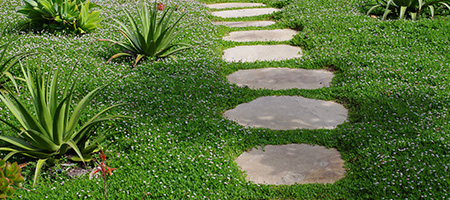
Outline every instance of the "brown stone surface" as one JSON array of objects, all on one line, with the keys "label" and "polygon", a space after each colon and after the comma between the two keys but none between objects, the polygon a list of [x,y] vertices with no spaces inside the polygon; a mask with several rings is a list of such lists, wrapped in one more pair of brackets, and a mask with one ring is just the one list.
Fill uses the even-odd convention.
[{"label": "brown stone surface", "polygon": [[273,21],[236,21],[237,22],[233,21],[229,22],[213,22],[213,24],[218,25],[222,25],[230,27],[256,27],[267,26],[275,24],[275,22]]},{"label": "brown stone surface", "polygon": [[242,31],[238,31],[230,32],[228,36],[223,37],[223,40],[228,41],[244,42],[257,41],[287,41],[292,39],[299,32],[291,29],[276,29],[274,30],[258,30]]},{"label": "brown stone surface", "polygon": [[268,14],[272,14],[274,12],[280,11],[280,9],[272,8],[253,8],[251,9],[246,9],[232,10],[218,11],[212,12],[212,15],[215,16],[224,18],[228,18],[247,17],[256,16]]},{"label": "brown stone surface", "polygon": [[345,176],[344,162],[341,158],[340,153],[335,149],[328,149],[322,146],[313,146],[306,144],[290,144],[286,145],[268,145],[264,147],[264,151],[260,149],[253,149],[240,155],[235,161],[247,175],[246,179],[258,184],[262,184],[289,185],[297,183],[301,184],[310,183],[333,183]]},{"label": "brown stone surface", "polygon": [[230,110],[227,111],[222,115],[226,118],[234,121],[244,126],[267,128],[274,130],[311,129],[331,129],[336,128],[337,125],[344,123],[347,119],[348,112],[346,108],[339,104],[331,101],[326,101],[306,98],[299,96],[264,96],[256,99],[250,102],[241,104]]},{"label": "brown stone surface", "polygon": [[214,9],[234,8],[247,7],[256,7],[265,6],[265,4],[259,3],[241,3],[237,2],[235,3],[225,3],[209,4],[205,5],[209,8]]},{"label": "brown stone surface", "polygon": [[300,89],[316,89],[329,86],[331,81],[334,76],[333,73],[325,70],[311,70],[303,69],[281,68],[263,68],[259,69],[240,70],[226,77],[230,83],[234,83],[240,86],[247,86],[254,89],[270,89],[277,90],[297,88]]},{"label": "brown stone surface", "polygon": [[251,45],[249,46],[238,46],[224,50],[222,58],[227,62],[244,62],[265,61],[278,61],[290,59],[299,58],[303,56],[301,47],[286,45]]}]

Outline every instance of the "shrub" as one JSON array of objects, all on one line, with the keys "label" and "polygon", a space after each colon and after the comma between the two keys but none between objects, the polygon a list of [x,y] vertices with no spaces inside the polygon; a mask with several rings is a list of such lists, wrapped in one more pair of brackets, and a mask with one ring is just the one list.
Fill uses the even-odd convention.
[{"label": "shrub", "polygon": [[[155,2],[152,10],[149,11],[147,7],[142,2],[138,20],[139,21],[133,19],[128,12],[125,12],[132,26],[129,28],[124,24],[117,20],[113,19],[120,26],[118,29],[126,39],[125,42],[121,41],[115,41],[107,39],[100,39],[100,41],[109,41],[122,47],[125,51],[113,55],[107,62],[111,61],[112,59],[125,56],[136,57],[133,66],[134,68],[140,60],[144,58],[149,58],[153,59],[169,57],[173,57],[173,54],[185,49],[191,48],[190,44],[178,43],[173,44],[173,41],[177,35],[174,31],[176,27],[185,14],[182,15],[171,25],[171,18],[175,9],[168,8],[164,11],[161,18],[158,21],[158,11],[164,10],[165,5]],[[142,24],[142,28],[139,28],[138,24]]]},{"label": "shrub", "polygon": [[125,117],[120,115],[112,115],[100,117],[104,113],[122,104],[120,104],[108,107],[97,114],[84,123],[79,120],[82,114],[92,99],[104,86],[96,88],[79,101],[77,105],[72,108],[74,84],[71,86],[67,83],[63,85],[62,96],[58,95],[59,89],[58,84],[59,68],[54,74],[51,79],[50,74],[46,77],[38,70],[33,75],[28,68],[26,70],[22,68],[26,83],[31,96],[30,100],[34,107],[34,113],[30,112],[26,105],[20,101],[12,94],[6,95],[0,94],[0,99],[4,103],[11,113],[19,122],[20,126],[16,126],[0,118],[0,120],[15,130],[17,134],[17,137],[0,135],[0,139],[10,145],[5,147],[0,147],[0,150],[11,152],[4,158],[6,160],[16,153],[39,159],[37,163],[34,179],[35,184],[41,168],[48,159],[52,160],[57,159],[65,154],[70,150],[76,154],[81,161],[93,159],[90,153],[96,150],[97,144],[105,140],[108,135],[106,130],[101,131],[94,134],[99,124],[106,121],[123,117]]},{"label": "shrub", "polygon": [[25,0],[25,5],[19,8],[17,12],[24,15],[30,19],[31,24],[44,28],[48,28],[52,30],[68,29],[75,33],[81,33],[81,34],[94,29],[100,26],[99,24],[103,18],[99,16],[102,11],[91,11],[92,8],[99,7],[97,4],[87,1],[83,2],[82,0]]},{"label": "shrub", "polygon": [[388,0],[387,2],[384,0],[377,0],[377,4],[370,5],[369,4],[370,8],[367,13],[368,15],[373,12],[376,12],[376,9],[384,8],[383,16],[382,19],[385,20],[390,13],[396,16],[400,19],[405,18],[405,14],[408,13],[410,14],[412,20],[416,20],[418,15],[423,14],[423,8],[428,8],[430,12],[431,17],[433,18],[435,13],[436,8],[441,9],[446,8],[450,10],[450,5],[448,4],[449,0],[435,0],[431,1],[417,0]]}]

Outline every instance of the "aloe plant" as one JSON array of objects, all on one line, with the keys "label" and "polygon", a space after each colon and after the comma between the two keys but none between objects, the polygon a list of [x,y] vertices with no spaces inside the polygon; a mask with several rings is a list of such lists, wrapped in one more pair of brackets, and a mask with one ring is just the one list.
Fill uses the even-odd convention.
[{"label": "aloe plant", "polygon": [[437,9],[445,8],[450,10],[449,0],[433,0],[429,1],[421,0],[377,0],[377,4],[371,5],[369,11],[368,9],[367,15],[369,15],[377,9],[381,8],[385,9],[381,20],[385,20],[389,14],[394,14],[400,19],[404,19],[407,13],[411,14],[410,15],[412,20],[416,20],[418,16],[420,16],[425,8],[429,9],[432,18],[433,18]]},{"label": "aloe plant", "polygon": [[[165,10],[163,4],[155,2],[153,5],[153,9],[149,10],[141,1],[141,8],[138,20],[133,19],[128,12],[125,12],[131,24],[131,29],[121,22],[115,19],[113,20],[119,25],[118,29],[126,39],[125,41],[116,41],[108,39],[98,39],[101,41],[107,41],[112,42],[112,46],[116,44],[122,47],[125,50],[112,56],[107,62],[110,62],[112,59],[120,57],[136,57],[133,66],[134,68],[140,60],[144,58],[149,58],[154,59],[158,58],[173,57],[173,54],[185,49],[191,48],[191,45],[183,43],[173,43],[173,41],[176,37],[175,28],[179,23],[185,14],[182,15],[171,25],[171,19],[175,9],[169,8]],[[164,10],[162,14],[161,18],[158,21],[158,12]],[[142,25],[140,29],[138,23]]]},{"label": "aloe plant", "polygon": [[29,18],[31,23],[45,28],[47,27],[51,29],[69,29],[76,33],[85,33],[100,26],[100,22],[104,19],[100,16],[101,10],[91,11],[91,8],[100,7],[96,4],[88,1],[76,0],[24,0],[25,5],[19,8],[17,12]]},{"label": "aloe plant", "polygon": [[22,184],[24,180],[24,178],[21,174],[21,167],[16,163],[18,162],[11,163],[7,162],[2,159],[0,159],[0,199],[8,198],[12,196],[15,190],[14,187],[21,187]]},{"label": "aloe plant", "polygon": [[121,115],[113,115],[101,116],[106,112],[122,104],[114,105],[107,108],[92,117],[87,121],[83,123],[80,119],[84,111],[95,96],[104,86],[99,87],[90,92],[75,105],[72,106],[75,81],[70,87],[69,82],[62,85],[62,95],[59,95],[59,68],[50,78],[50,74],[46,76],[39,70],[32,74],[28,68],[25,70],[22,66],[22,70],[28,90],[31,95],[30,100],[33,104],[34,112],[30,111],[27,106],[11,93],[5,94],[0,94],[0,99],[15,118],[20,126],[15,126],[1,118],[0,120],[12,128],[16,132],[17,136],[12,136],[0,135],[0,139],[9,145],[0,148],[1,151],[9,151],[4,160],[6,160],[15,154],[19,154],[38,159],[33,181],[35,185],[41,169],[41,168],[48,159],[56,159],[64,155],[69,151],[73,151],[77,158],[83,161],[92,159],[91,153],[96,150],[98,144],[105,140],[108,135],[108,130],[100,131],[94,134],[94,132],[100,123],[114,119],[126,117]]}]

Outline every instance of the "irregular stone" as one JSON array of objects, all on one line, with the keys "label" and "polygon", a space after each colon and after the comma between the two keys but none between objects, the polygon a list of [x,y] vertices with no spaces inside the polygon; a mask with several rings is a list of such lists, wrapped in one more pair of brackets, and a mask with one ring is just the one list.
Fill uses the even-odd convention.
[{"label": "irregular stone", "polygon": [[340,153],[335,149],[330,149],[320,146],[313,146],[305,144],[290,144],[286,145],[268,145],[264,147],[264,151],[260,149],[253,149],[240,155],[235,161],[247,175],[246,179],[258,184],[271,184],[280,185],[282,184],[289,185],[297,183],[301,184],[310,183],[333,183],[345,176],[344,162],[341,158]]},{"label": "irregular stone", "polygon": [[244,31],[240,31],[230,32],[228,36],[223,37],[223,40],[230,41],[242,42],[257,41],[287,41],[293,38],[294,34],[295,36],[299,32],[291,29],[277,29],[275,30],[258,30]]},{"label": "irregular stone", "polygon": [[312,70],[302,69],[280,68],[261,68],[263,69],[258,69],[240,70],[226,77],[230,83],[234,83],[240,86],[247,86],[254,89],[266,89],[279,90],[296,88],[301,89],[316,89],[329,86],[331,81],[334,76],[333,73],[325,70]]},{"label": "irregular stone", "polygon": [[265,4],[259,3],[218,3],[216,4],[209,4],[205,5],[209,8],[214,9],[234,8],[247,7],[254,7],[265,6]]},{"label": "irregular stone", "polygon": [[76,167],[74,168],[72,168],[67,171],[67,175],[70,177],[76,177],[84,175],[90,173],[90,171],[88,170]]},{"label": "irregular stone", "polygon": [[268,26],[276,23],[273,21],[238,21],[236,22],[213,22],[213,24],[218,25],[222,25],[230,27],[257,27]]},{"label": "irregular stone", "polygon": [[239,124],[245,126],[267,128],[274,130],[311,129],[332,129],[346,121],[348,112],[342,105],[329,101],[310,99],[298,96],[267,96],[265,97],[261,97],[248,103],[240,104],[235,108],[227,111],[223,114],[225,118],[235,121]]},{"label": "irregular stone", "polygon": [[271,8],[254,8],[252,9],[244,9],[234,10],[216,11],[212,12],[212,15],[215,16],[225,18],[230,18],[245,17],[256,16],[261,15],[270,14],[274,12],[278,11],[281,9]]},{"label": "irregular stone", "polygon": [[252,45],[250,46],[239,46],[231,48],[225,50],[223,55],[223,59],[228,62],[239,62],[239,61],[243,62],[266,61],[277,61],[289,59],[298,58],[302,56],[302,51],[300,47],[298,47],[287,45]]}]

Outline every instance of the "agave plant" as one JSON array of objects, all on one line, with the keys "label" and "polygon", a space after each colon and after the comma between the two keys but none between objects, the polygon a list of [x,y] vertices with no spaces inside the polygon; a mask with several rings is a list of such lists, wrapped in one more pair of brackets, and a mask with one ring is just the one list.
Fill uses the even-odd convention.
[{"label": "agave plant", "polygon": [[[106,62],[109,62],[115,58],[127,56],[132,57],[136,57],[133,66],[134,68],[140,60],[144,58],[156,59],[158,58],[173,57],[173,54],[185,49],[191,48],[191,45],[183,43],[173,43],[173,41],[177,35],[175,32],[175,28],[184,16],[185,14],[182,15],[171,25],[171,19],[175,9],[169,8],[164,10],[165,6],[163,4],[155,2],[152,10],[150,10],[141,2],[141,9],[139,15],[139,21],[134,20],[129,14],[128,12],[125,12],[131,24],[131,29],[121,22],[115,19],[113,20],[119,25],[118,29],[126,39],[125,41],[115,41],[107,39],[98,39],[101,41],[108,41],[113,43],[112,45],[117,44],[125,50],[114,55]],[[158,21],[158,11],[165,10],[164,11],[161,17]],[[141,30],[138,25],[138,22],[142,25]]]},{"label": "agave plant", "polygon": [[0,99],[6,106],[12,115],[17,119],[19,126],[16,126],[0,118],[0,120],[11,127],[17,134],[17,136],[12,136],[0,135],[0,140],[6,142],[7,146],[0,147],[0,151],[9,151],[4,160],[6,160],[15,154],[19,154],[38,159],[34,179],[34,185],[39,175],[41,168],[46,161],[56,159],[71,151],[82,161],[86,161],[92,159],[91,153],[95,151],[98,143],[104,141],[106,137],[110,135],[107,130],[100,131],[95,134],[94,133],[100,123],[114,119],[125,117],[120,115],[111,115],[101,116],[106,112],[122,104],[114,105],[104,109],[84,123],[80,120],[83,112],[96,94],[107,85],[96,88],[79,101],[77,105],[72,106],[75,82],[70,86],[68,82],[63,85],[62,95],[58,95],[59,88],[58,86],[60,70],[56,70],[52,77],[44,75],[38,70],[32,74],[28,68],[25,70],[22,66],[22,70],[28,90],[31,95],[30,100],[34,108],[34,113],[27,108],[26,104],[10,93],[6,94],[0,94]]},{"label": "agave plant", "polygon": [[70,29],[77,33],[84,33],[100,26],[99,23],[103,20],[100,16],[101,10],[91,11],[91,8],[100,7],[96,4],[88,1],[83,2],[82,0],[25,0],[25,5],[19,8],[17,12],[24,15],[29,18],[32,24],[34,24],[52,29]]},{"label": "agave plant", "polygon": [[450,10],[449,0],[433,0],[429,1],[421,0],[387,0],[389,1],[381,0],[377,0],[377,4],[371,6],[367,13],[368,15],[374,11],[378,8],[384,8],[384,13],[382,19],[385,20],[389,14],[393,13],[399,17],[399,19],[404,19],[406,12],[410,14],[412,20],[416,20],[418,15],[420,16],[424,8],[428,8],[433,19],[435,12],[436,8],[446,8]]}]

